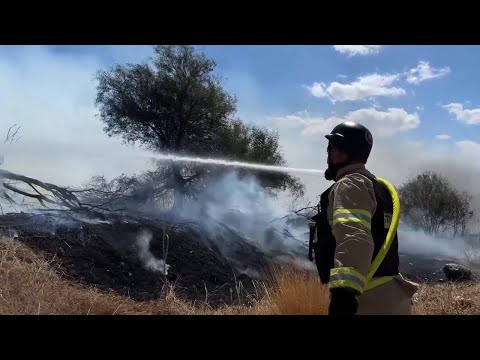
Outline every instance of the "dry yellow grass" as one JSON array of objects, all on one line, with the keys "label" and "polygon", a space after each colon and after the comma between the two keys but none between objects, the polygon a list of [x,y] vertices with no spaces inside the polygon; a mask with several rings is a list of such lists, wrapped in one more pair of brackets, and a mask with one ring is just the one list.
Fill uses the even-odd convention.
[{"label": "dry yellow grass", "polygon": [[274,279],[268,299],[273,311],[278,314],[292,315],[303,314],[319,315],[326,314],[328,310],[329,297],[328,292],[325,286],[321,284],[317,273],[287,266],[275,267],[273,270]]},{"label": "dry yellow grass", "polygon": [[[154,315],[169,314],[214,315],[326,314],[329,300],[327,289],[321,285],[316,273],[285,266],[273,268],[274,280],[272,284],[257,284],[258,292],[262,294],[262,299],[251,306],[230,306],[214,310],[206,304],[193,305],[178,298],[173,289],[166,290],[162,299],[146,302],[136,302],[129,298],[113,293],[108,293],[71,282],[64,278],[43,258],[21,243],[3,238],[0,242],[0,314],[43,314],[100,315],[111,314]],[[415,298],[414,313],[438,315],[451,314],[480,314],[480,285],[452,284],[437,284],[435,285],[422,285]]]},{"label": "dry yellow grass", "polygon": [[415,297],[414,310],[414,314],[421,315],[473,315],[480,314],[480,284],[445,283],[441,284],[423,285]]},{"label": "dry yellow grass", "polygon": [[3,238],[0,242],[0,314],[78,314],[82,315],[91,314],[162,314],[191,313],[195,310],[175,297],[173,292],[167,293],[164,300],[151,303],[138,303],[128,298],[113,294],[104,293],[94,288],[86,287],[75,284],[63,278],[42,258],[27,247],[19,243]]}]

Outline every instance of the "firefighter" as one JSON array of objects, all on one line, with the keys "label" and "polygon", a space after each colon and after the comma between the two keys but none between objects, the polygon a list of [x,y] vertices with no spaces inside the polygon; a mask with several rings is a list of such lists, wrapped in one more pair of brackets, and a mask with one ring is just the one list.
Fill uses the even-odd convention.
[{"label": "firefighter", "polygon": [[311,237],[315,260],[322,284],[328,284],[331,294],[329,308],[329,315],[381,314],[390,315],[411,314],[412,295],[417,291],[418,285],[406,280],[399,272],[398,235],[395,233],[391,247],[370,281],[366,279],[373,261],[385,241],[393,215],[393,201],[387,188],[377,180],[375,176],[366,169],[365,165],[372,149],[373,141],[371,132],[361,124],[350,122],[344,122],[335,127],[326,137],[329,141],[327,150],[328,156],[328,168],[325,172],[325,178],[335,183],[321,195],[318,214],[312,218]]}]

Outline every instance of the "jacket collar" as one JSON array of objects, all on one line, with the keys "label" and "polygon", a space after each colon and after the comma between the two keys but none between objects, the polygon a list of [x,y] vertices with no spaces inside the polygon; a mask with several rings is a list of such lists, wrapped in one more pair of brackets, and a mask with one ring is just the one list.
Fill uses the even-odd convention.
[{"label": "jacket collar", "polygon": [[343,177],[349,174],[356,173],[367,175],[371,177],[375,178],[375,176],[367,170],[364,164],[360,163],[354,163],[356,164],[351,164],[346,166],[339,169],[337,174],[336,181],[340,180]]}]

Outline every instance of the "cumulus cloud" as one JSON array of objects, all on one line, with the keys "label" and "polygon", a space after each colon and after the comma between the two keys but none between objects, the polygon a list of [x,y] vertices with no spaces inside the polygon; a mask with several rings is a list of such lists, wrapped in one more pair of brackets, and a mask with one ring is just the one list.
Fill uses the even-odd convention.
[{"label": "cumulus cloud", "polygon": [[335,45],[333,46],[336,51],[349,57],[356,56],[363,56],[377,54],[382,50],[383,46],[381,45]]},{"label": "cumulus cloud", "polygon": [[441,140],[447,140],[451,138],[451,136],[447,134],[438,134],[440,135],[436,135],[436,139]]},{"label": "cumulus cloud", "polygon": [[409,113],[405,110],[401,108],[389,108],[385,111],[382,111],[372,107],[372,108],[359,109],[348,113],[346,116],[342,117],[333,116],[328,118],[312,117],[306,112],[280,117],[276,119],[278,123],[287,125],[304,127],[300,134],[307,136],[317,136],[326,134],[335,126],[344,121],[352,121],[361,123],[370,128],[375,137],[386,138],[390,137],[398,133],[405,132],[417,128],[420,124],[420,119],[418,113]]},{"label": "cumulus cloud", "polygon": [[[406,94],[406,90],[399,86],[394,84],[401,80],[411,84],[417,85],[425,81],[440,78],[452,72],[449,67],[436,68],[431,66],[429,62],[425,61],[420,61],[417,66],[403,73],[399,73],[383,74],[375,73],[364,75],[357,77],[355,81],[349,83],[334,81],[329,84],[322,82],[315,82],[311,85],[306,87],[313,96],[320,98],[329,98],[332,102],[339,101],[354,101],[363,100],[376,97],[388,97],[395,98]],[[336,76],[340,78],[345,79],[345,76]],[[412,95],[415,96],[415,92],[412,89]]]},{"label": "cumulus cloud", "polygon": [[459,103],[452,103],[441,106],[447,110],[450,114],[455,116],[456,120],[464,123],[470,125],[476,125],[480,124],[480,108],[472,109],[464,109],[463,105]]},{"label": "cumulus cloud", "polygon": [[409,70],[406,75],[406,82],[413,84],[419,84],[425,81],[434,79],[442,77],[450,73],[451,69],[447,66],[448,67],[437,68],[430,66],[430,63],[426,61],[420,61],[416,67]]},{"label": "cumulus cloud", "polygon": [[329,95],[327,91],[327,86],[325,83],[321,82],[322,83],[315,82],[312,86],[308,87],[308,88],[313,96],[318,97],[328,97]]},{"label": "cumulus cloud", "polygon": [[394,83],[400,79],[400,74],[380,74],[374,73],[358,77],[354,82],[346,83],[332,82],[328,85],[322,82],[315,82],[310,86],[308,88],[311,94],[316,97],[327,97],[332,101],[354,101],[363,100],[375,97],[398,97],[406,94],[406,91],[402,88],[393,86]]}]

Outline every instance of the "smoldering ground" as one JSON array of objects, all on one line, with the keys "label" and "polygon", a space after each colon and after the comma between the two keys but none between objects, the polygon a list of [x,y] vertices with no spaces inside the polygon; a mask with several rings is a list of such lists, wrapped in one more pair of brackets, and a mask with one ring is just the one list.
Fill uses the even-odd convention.
[{"label": "smoldering ground", "polygon": [[[231,170],[219,178],[210,180],[196,199],[189,201],[182,211],[168,214],[158,209],[142,209],[129,199],[129,210],[143,211],[150,216],[154,214],[161,220],[168,219],[172,222],[179,221],[193,222],[206,236],[202,237],[215,246],[224,255],[239,265],[248,254],[238,251],[239,245],[246,243],[263,254],[287,261],[298,261],[304,266],[312,266],[306,262],[308,238],[308,226],[305,214],[296,215],[276,197],[269,193],[251,176],[240,177],[238,172]],[[451,239],[447,235],[432,236],[412,229],[402,222],[399,227],[400,251],[423,256],[441,256],[458,258],[464,255],[466,251],[471,249],[471,245],[460,238]],[[152,257],[148,252],[148,242],[140,241],[141,245],[139,255],[147,267],[160,260]],[[62,221],[63,225],[71,225],[73,221],[88,223],[94,223],[102,220],[82,217],[78,214]],[[39,213],[31,208],[21,207],[21,211]],[[143,188],[149,189],[148,184],[142,184]],[[251,272],[246,265],[243,270]],[[144,239],[143,233],[138,237]]]}]

